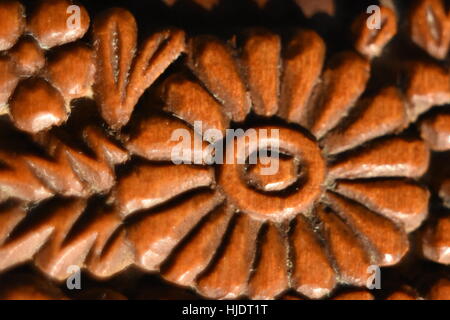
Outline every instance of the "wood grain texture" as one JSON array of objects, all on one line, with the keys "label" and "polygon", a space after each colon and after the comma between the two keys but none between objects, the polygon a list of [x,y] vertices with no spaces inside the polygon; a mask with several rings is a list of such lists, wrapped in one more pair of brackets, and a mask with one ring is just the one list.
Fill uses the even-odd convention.
[{"label": "wood grain texture", "polygon": [[44,52],[36,41],[31,37],[25,37],[18,41],[14,46],[9,52],[11,60],[15,67],[16,73],[22,77],[31,76],[35,74],[41,70],[44,66],[46,62],[45,59]]},{"label": "wood grain texture", "polygon": [[228,299],[237,298],[247,293],[251,267],[252,267],[255,256],[257,236],[262,224],[246,215],[238,215],[233,223],[234,224],[224,249],[217,258],[217,262],[198,279],[198,287],[201,293],[213,298],[217,298]]},{"label": "wood grain texture", "polygon": [[142,94],[156,79],[184,50],[184,32],[177,30],[166,30],[153,35],[144,41],[139,51],[137,49],[137,26],[133,14],[123,9],[114,8],[96,18],[93,28],[94,45],[97,58],[97,69],[95,85],[95,97],[99,105],[101,113],[106,122],[113,128],[120,128],[127,123],[136,104]]},{"label": "wood grain texture", "polygon": [[81,43],[77,43],[72,45],[53,50],[52,54],[47,63],[46,74],[47,79],[61,92],[65,99],[67,105],[74,99],[93,96],[92,87],[94,82],[95,72],[95,63],[93,51],[87,46]]},{"label": "wood grain texture", "polygon": [[421,61],[418,61],[408,64],[408,82],[405,94],[410,103],[408,113],[410,120],[415,121],[419,115],[429,110],[433,106],[446,104],[450,102],[450,77],[448,72],[443,68],[433,63],[425,63]]},{"label": "wood grain texture", "polygon": [[190,39],[188,57],[188,65],[196,75],[204,84],[213,95],[221,102],[228,117],[237,122],[243,122],[250,110],[251,105],[250,96],[242,77],[240,67],[237,65],[231,48],[221,42],[216,38],[209,36],[200,36]]},{"label": "wood grain texture", "polygon": [[[30,263],[51,279],[62,281],[68,277],[67,265],[76,265],[95,278],[104,279],[133,270],[156,273],[175,285],[187,287],[207,298],[233,299],[238,298],[273,299],[294,291],[308,299],[334,298],[371,299],[373,294],[360,288],[356,293],[341,292],[341,285],[366,286],[369,265],[392,266],[398,264],[413,247],[407,234],[417,229],[427,215],[430,194],[419,182],[429,166],[430,148],[419,138],[412,121],[432,106],[448,102],[448,72],[441,65],[421,60],[412,65],[405,91],[380,78],[380,69],[369,82],[371,71],[384,63],[383,58],[368,61],[380,53],[395,33],[395,16],[386,8],[382,29],[373,33],[359,29],[355,51],[342,52],[312,30],[295,29],[291,32],[253,29],[233,35],[228,43],[211,35],[187,37],[182,30],[168,29],[153,34],[138,45],[137,21],[126,9],[111,9],[95,17],[91,36],[78,41],[85,31],[70,38],[60,26],[60,17],[47,16],[59,12],[64,0],[48,0],[49,11],[40,2],[28,20],[33,21],[31,35],[4,40],[12,47],[0,56],[0,82],[2,111],[12,115],[2,120],[0,135],[0,273],[21,263]],[[256,129],[259,146],[250,146],[242,136],[232,143],[237,150],[231,163],[211,165],[205,159],[213,155],[210,143],[221,142],[213,137],[194,138],[212,128],[223,134],[228,128]],[[437,110],[422,118],[422,133],[429,145],[438,143],[423,131],[446,137],[446,118]],[[264,176],[265,163],[248,164],[248,154],[269,150],[276,135],[272,131],[279,133],[280,150],[261,157],[265,161],[280,156],[277,174]],[[172,133],[178,129],[188,132],[191,144],[174,160],[193,161],[195,141],[200,147],[201,163],[174,165],[172,150],[180,141],[172,141]],[[333,2],[310,2],[317,12],[328,12]],[[46,125],[39,116],[49,112],[56,121]],[[39,97],[29,84],[37,83],[46,88]],[[213,0],[211,10],[226,8]],[[61,115],[54,116],[53,106],[61,106]],[[15,19],[9,18],[7,28],[14,29]],[[88,294],[108,296],[108,292],[94,291]],[[445,183],[440,195],[448,199]],[[244,154],[244,162],[239,164],[236,157]],[[63,32],[52,38],[48,31]],[[45,27],[45,17],[55,25]],[[32,128],[37,118],[42,127]],[[200,130],[194,125],[199,120],[203,125]],[[259,133],[268,129],[269,137]]]},{"label": "wood grain texture", "polygon": [[246,36],[242,51],[242,58],[252,99],[253,107],[254,112],[259,115],[269,117],[277,113],[278,109],[278,98],[280,90],[280,76],[279,78],[281,59],[280,60],[281,50],[281,41],[279,36],[266,30],[250,30]]},{"label": "wood grain texture", "polygon": [[193,235],[175,251],[171,258],[167,267],[163,269],[162,276],[171,281],[187,286],[195,286],[196,277],[206,268],[215,254],[224,236],[234,212],[234,209],[226,205],[221,205],[210,213],[204,222],[200,223],[199,230],[195,230]]},{"label": "wood grain texture", "polygon": [[421,246],[423,255],[428,259],[439,263],[446,264],[450,264],[450,238],[449,234],[450,228],[450,218],[448,215],[444,215],[437,218],[437,220],[429,224],[423,232],[421,239]]},{"label": "wood grain texture", "polygon": [[224,137],[229,124],[229,119],[224,113],[220,104],[203,88],[196,82],[191,80],[186,76],[182,74],[175,74],[166,79],[163,84],[160,95],[165,103],[164,110],[174,114],[195,128],[195,122],[204,119],[201,124],[202,131],[197,133],[204,135],[207,130],[218,130]]},{"label": "wood grain texture", "polygon": [[368,28],[369,18],[372,13],[362,13],[353,23],[351,29],[354,35],[355,40],[354,45],[355,49],[361,54],[367,58],[370,59],[380,56],[384,48],[397,33],[397,18],[395,12],[391,9],[385,6],[380,6],[380,29],[372,29]]},{"label": "wood grain texture", "polygon": [[249,296],[253,299],[261,300],[262,299],[273,299],[283,292],[289,287],[288,280],[288,266],[286,262],[288,257],[286,230],[281,226],[269,223],[260,240],[258,256],[255,266],[255,270],[251,277],[249,284]]},{"label": "wood grain texture", "polygon": [[151,208],[164,202],[178,195],[195,188],[211,186],[214,182],[214,177],[211,169],[186,165],[181,165],[177,166],[170,164],[137,164],[130,173],[120,178],[119,179],[114,191],[114,198],[118,206],[121,213],[125,216],[129,215],[136,211]]},{"label": "wood grain texture", "polygon": [[0,5],[0,19],[1,23],[0,30],[0,51],[7,50],[13,47],[16,42],[19,38],[25,28],[26,23],[24,13],[25,9],[23,5],[18,1],[3,1]]},{"label": "wood grain texture", "polygon": [[400,91],[394,87],[388,87],[383,89],[373,97],[360,100],[359,104],[363,106],[363,109],[353,121],[349,121],[347,125],[342,126],[328,133],[321,142],[328,154],[335,154],[346,151],[366,142],[381,136],[401,131],[405,127],[407,122],[406,111],[406,105]]},{"label": "wood grain texture", "polygon": [[367,146],[354,155],[347,156],[330,167],[329,175],[336,179],[355,179],[379,177],[393,177],[400,176],[412,178],[421,177],[427,170],[429,165],[430,153],[425,143],[421,140],[417,139],[411,140],[394,137],[377,141]]},{"label": "wood grain texture", "polygon": [[337,284],[336,275],[330,260],[325,249],[316,236],[310,223],[304,217],[300,216],[296,218],[296,224],[290,240],[291,242],[293,258],[293,269],[291,277],[292,287],[298,292],[313,299],[318,299],[323,297],[329,295]]},{"label": "wood grain texture", "polygon": [[27,27],[28,31],[37,39],[42,47],[47,49],[65,44],[82,38],[87,31],[90,25],[90,18],[86,10],[83,6],[79,6],[80,16],[79,24],[70,25],[68,22],[68,8],[74,3],[70,0],[56,0],[44,1],[40,0],[34,10],[29,17]]},{"label": "wood grain texture", "polygon": [[137,261],[138,265],[147,270],[151,271],[159,269],[160,265],[169,255],[174,248],[201,219],[218,205],[222,200],[221,195],[213,192],[200,192],[180,204],[173,207],[163,208],[154,212],[145,215],[135,223],[128,229],[130,240],[134,245],[136,251]]},{"label": "wood grain texture", "polygon": [[[429,193],[426,189],[412,182],[407,182],[400,180],[394,179],[392,180],[368,181],[339,181],[336,189],[339,193],[359,202],[363,203],[370,209],[393,219],[403,222],[405,228],[408,232],[416,229],[426,217],[428,214],[428,204]],[[408,201],[403,200],[408,199]]]},{"label": "wood grain texture", "polygon": [[[128,151],[131,153],[152,161],[168,161],[194,163],[202,163],[211,158],[212,155],[207,143],[201,141],[201,137],[197,135],[197,138],[200,142],[200,152],[197,152],[199,148],[195,149],[196,143],[196,132],[187,124],[174,117],[161,113],[151,113],[153,114],[143,116],[133,123],[133,127],[131,132],[124,143]],[[183,145],[178,152],[174,152],[174,148],[178,146],[181,138],[176,136],[174,140],[173,134],[178,130],[182,130],[189,133],[189,137],[183,136]],[[186,148],[184,142],[189,144]]]},{"label": "wood grain texture", "polygon": [[426,51],[432,56],[438,59],[443,59],[447,56],[450,40],[450,21],[445,6],[444,1],[440,0],[420,0],[415,2],[410,12],[409,19],[410,36],[413,42]]},{"label": "wood grain texture", "polygon": [[309,30],[297,30],[283,49],[283,73],[281,79],[280,108],[278,114],[282,117],[291,122],[296,122],[305,125],[307,120],[310,106],[308,105],[315,87],[320,81],[320,77],[324,61],[326,48],[324,42],[318,34]]},{"label": "wood grain texture", "polygon": [[450,113],[446,112],[439,112],[439,113],[428,115],[426,117],[420,124],[421,135],[423,139],[427,142],[431,149],[435,151],[443,151],[450,150]]},{"label": "wood grain texture", "polygon": [[[329,130],[333,129],[344,116],[348,113],[364,90],[369,77],[370,69],[369,63],[354,53],[352,52],[342,52],[333,57],[323,74],[322,82],[318,90],[316,101],[317,104],[312,114],[312,122],[309,127],[312,133],[318,138],[323,137]],[[346,76],[351,73],[352,77]]]},{"label": "wood grain texture", "polygon": [[20,82],[11,98],[10,109],[11,117],[16,126],[22,130],[32,133],[36,133],[43,130],[51,128],[52,126],[59,125],[67,119],[67,115],[64,100],[59,91],[46,81],[38,78],[36,79],[31,79]]}]

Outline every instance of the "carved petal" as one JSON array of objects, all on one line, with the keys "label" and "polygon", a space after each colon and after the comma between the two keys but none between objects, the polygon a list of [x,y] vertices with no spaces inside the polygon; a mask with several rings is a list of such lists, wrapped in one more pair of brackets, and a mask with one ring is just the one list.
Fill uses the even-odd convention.
[{"label": "carved petal", "polygon": [[[164,114],[154,113],[149,116],[139,119],[138,123],[133,126],[133,130],[129,139],[126,143],[126,148],[132,153],[153,161],[169,161],[189,163],[195,163],[199,159],[202,164],[204,159],[210,159],[211,153],[207,148],[208,144],[201,141],[201,137],[195,133],[193,129],[174,117],[170,117]],[[188,137],[176,135],[174,139],[172,135],[178,131],[186,133]],[[196,154],[195,144],[197,140],[202,154]],[[181,142],[184,148],[178,152],[173,152]],[[185,143],[187,144],[184,149]]]},{"label": "carved petal", "polygon": [[0,152],[0,161],[6,164],[7,168],[0,170],[0,185],[2,185],[2,190],[0,193],[0,199],[3,200],[10,198],[15,198],[26,201],[37,202],[51,197],[54,194],[34,176],[27,163],[24,159],[17,155],[9,152]]},{"label": "carved petal", "polygon": [[401,260],[408,250],[409,244],[407,236],[405,232],[402,228],[383,216],[374,213],[362,206],[351,202],[342,197],[336,195],[332,193],[328,193],[327,198],[331,203],[332,208],[341,215],[346,222],[364,238],[375,251],[376,260],[374,262],[381,266],[387,266],[396,264]]},{"label": "carved petal", "polygon": [[336,191],[364,205],[371,210],[378,212],[394,220],[402,221],[407,232],[413,231],[418,227],[428,214],[428,208],[429,192],[425,189],[412,182],[408,182],[401,180],[394,180],[366,181],[339,181],[337,187]]},{"label": "carved petal", "polygon": [[114,196],[121,213],[125,216],[139,210],[151,208],[189,190],[205,186],[210,186],[214,181],[213,171],[208,168],[189,166],[190,165],[154,164],[139,164],[134,166],[132,171],[126,175],[120,178],[115,188]]},{"label": "carved petal", "polygon": [[197,133],[202,134],[211,129],[219,130],[224,138],[225,136],[225,131],[229,126],[229,120],[223,112],[222,107],[201,85],[181,74],[176,74],[169,77],[163,84],[161,92],[162,97],[166,105],[164,109],[172,113],[177,117],[185,121],[195,128],[195,121],[201,122],[202,128],[202,132]]},{"label": "carved petal", "polygon": [[411,121],[415,121],[419,115],[425,112],[433,106],[446,104],[450,103],[450,74],[443,68],[438,65],[432,63],[414,62],[408,66],[408,76],[409,80],[406,91],[406,96],[410,103],[408,113]]},{"label": "carved petal", "polygon": [[255,266],[255,270],[251,277],[249,285],[249,296],[253,299],[273,299],[288,288],[288,267],[287,263],[288,259],[287,237],[286,231],[282,226],[278,226],[272,223],[268,223],[267,228],[262,236],[262,238],[259,242],[259,251],[258,260]]},{"label": "carved petal", "polygon": [[144,42],[136,58],[129,80],[130,82],[127,88],[127,98],[125,104],[130,108],[134,107],[143,93],[166,69],[172,62],[178,58],[181,53],[185,51],[185,35],[183,31],[174,29],[160,32],[153,35]]},{"label": "carved petal", "polygon": [[340,277],[344,283],[360,286],[366,285],[367,280],[370,275],[367,271],[371,263],[369,255],[361,241],[351,229],[333,212],[327,212],[322,208],[318,208],[318,218],[322,221],[324,230],[323,229],[324,235],[332,255],[335,259]]},{"label": "carved petal", "polygon": [[389,7],[382,6],[380,9],[380,28],[368,28],[368,25],[370,17],[370,13],[363,13],[356,19],[352,25],[352,30],[356,39],[354,46],[359,53],[370,59],[379,56],[382,52],[385,46],[397,32],[397,19],[395,13]]},{"label": "carved petal", "polygon": [[389,87],[382,90],[373,98],[360,102],[364,107],[362,111],[356,116],[354,120],[343,126],[332,131],[325,137],[321,143],[325,146],[326,153],[331,154],[336,154],[355,147],[375,138],[391,133],[396,132],[404,128],[407,123],[406,110],[406,106],[400,93],[395,87]]},{"label": "carved petal", "polygon": [[90,249],[96,238],[97,234],[92,234],[82,240],[68,244],[65,243],[70,230],[83,212],[86,206],[85,200],[69,200],[67,201],[58,201],[52,202],[47,208],[39,208],[45,213],[40,224],[54,228],[54,231],[44,247],[38,252],[34,258],[35,265],[50,276],[59,280],[63,280],[70,276],[69,266],[75,265],[81,267]]},{"label": "carved petal", "polygon": [[115,8],[107,11],[96,19],[94,25],[94,42],[97,59],[97,68],[95,88],[96,99],[99,104],[102,116],[109,125],[115,127],[119,127],[127,123],[133,107],[125,105],[128,79],[132,63],[136,49],[137,28],[135,20],[132,14],[125,10]]},{"label": "carved petal", "polygon": [[64,100],[60,93],[46,81],[40,78],[35,79],[30,79],[22,81],[17,87],[11,99],[10,108],[10,114],[14,124],[20,129],[32,133],[36,133],[48,129],[53,126],[59,125],[66,120],[67,116]]},{"label": "carved petal", "polygon": [[11,57],[11,61],[14,63],[16,72],[21,76],[31,76],[35,74],[41,70],[44,66],[46,61],[45,60],[44,51],[40,48],[38,44],[34,39],[30,37],[26,37],[21,39],[9,52],[9,56]]},{"label": "carved petal", "polygon": [[426,258],[441,264],[450,264],[450,217],[448,215],[437,218],[437,221],[431,224],[426,228],[422,237],[422,252]]},{"label": "carved petal", "polygon": [[248,82],[252,98],[254,110],[256,114],[269,117],[275,114],[278,110],[279,80],[281,41],[278,35],[273,34],[266,30],[251,30],[248,35],[243,47],[242,59],[244,63]]},{"label": "carved petal", "polygon": [[145,41],[134,62],[133,61],[136,51],[137,27],[136,22],[132,14],[126,10],[115,8],[108,11],[96,20],[94,26],[94,41],[97,58],[97,76],[95,88],[96,99],[100,106],[101,113],[106,122],[114,129],[120,128],[127,123],[136,104],[143,93],[156,79],[180,54],[184,49],[184,32],[176,30],[169,30],[155,34]]},{"label": "carved petal", "polygon": [[8,102],[10,97],[19,81],[19,76],[15,70],[14,65],[8,57],[4,56],[0,58],[0,113],[6,113],[8,108],[5,108]]},{"label": "carved petal", "polygon": [[75,45],[67,46],[54,50],[51,55],[47,64],[46,73],[50,81],[63,95],[68,106],[72,99],[84,97],[92,97],[92,86],[94,81],[95,69],[95,64],[92,50],[86,46],[81,44],[73,44]]},{"label": "carved petal", "polygon": [[262,223],[249,217],[248,215],[243,214],[236,217],[234,222],[228,239],[224,244],[223,250],[207,271],[198,279],[198,290],[206,296],[213,298],[231,299],[239,297],[247,293],[250,273],[255,256],[257,236]]},{"label": "carved petal", "polygon": [[240,122],[244,121],[246,116],[250,110],[251,104],[250,98],[245,85],[241,77],[239,69],[232,54],[231,49],[217,39],[209,36],[202,36],[191,39],[189,53],[189,66],[197,76],[214,96],[222,102],[226,113],[233,121]]},{"label": "carved petal", "polygon": [[420,125],[422,139],[426,140],[431,149],[435,151],[443,151],[450,150],[450,113],[437,113],[427,117],[422,121]]},{"label": "carved petal", "polygon": [[314,232],[312,228],[304,217],[299,215],[296,220],[296,225],[291,237],[291,242],[293,253],[293,270],[292,274],[293,288],[300,293],[312,299],[318,299],[331,293],[337,282],[335,273],[324,247],[320,244],[318,236]]},{"label": "carved petal", "polygon": [[444,59],[447,55],[450,39],[450,25],[445,8],[445,3],[441,0],[420,0],[415,2],[410,14],[409,19],[411,38],[415,43],[434,57],[438,59]]},{"label": "carved petal", "polygon": [[158,209],[152,212],[146,213],[128,229],[128,234],[130,241],[135,245],[137,264],[149,271],[158,270],[162,262],[164,262],[172,251],[189,232],[203,217],[214,209],[223,199],[219,193],[209,192],[200,192],[179,203],[174,204],[167,208]]},{"label": "carved petal", "polygon": [[410,140],[394,137],[377,141],[365,148],[361,148],[356,154],[351,154],[343,159],[332,165],[329,170],[330,177],[335,178],[345,178],[349,179],[362,178],[385,177],[406,177],[415,178],[420,177],[427,171],[429,163],[430,152],[425,143],[418,139]]},{"label": "carved petal", "polygon": [[234,211],[230,206],[222,205],[209,214],[205,221],[200,223],[199,229],[195,229],[192,235],[172,254],[168,264],[162,271],[163,277],[173,282],[186,286],[194,286],[194,282],[197,275],[207,267],[217,249],[221,243]]},{"label": "carved petal", "polygon": [[359,97],[365,89],[369,76],[370,66],[368,62],[354,53],[350,52],[344,52],[335,56],[326,70],[323,75],[323,80],[317,94],[315,109],[312,110],[312,119],[311,132],[318,138],[323,137],[327,132],[335,127],[343,117],[345,117],[349,111],[354,105]]},{"label": "carved petal", "polygon": [[7,50],[14,46],[16,42],[21,35],[25,28],[25,10],[22,4],[18,1],[2,1],[0,4],[0,51]]},{"label": "carved petal", "polygon": [[284,50],[283,55],[284,60],[281,91],[279,115],[289,121],[299,123],[303,125],[307,124],[307,117],[310,106],[309,102],[316,84],[318,84],[324,61],[325,55],[325,44],[319,35],[312,31],[304,30],[298,30],[289,42]]},{"label": "carved petal", "polygon": [[48,1],[40,1],[35,9],[29,18],[28,29],[31,33],[39,42],[42,47],[47,49],[56,46],[71,42],[83,37],[90,25],[90,19],[86,10],[83,6],[79,5],[72,7],[73,3],[69,0],[52,0]]}]

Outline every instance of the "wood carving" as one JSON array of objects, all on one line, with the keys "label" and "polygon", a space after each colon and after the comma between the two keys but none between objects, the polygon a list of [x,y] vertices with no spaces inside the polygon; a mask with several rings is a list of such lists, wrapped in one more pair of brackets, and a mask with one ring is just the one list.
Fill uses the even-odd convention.
[{"label": "wood carving", "polygon": [[[398,31],[396,10],[382,5],[382,28],[376,31],[365,28],[366,13],[355,19],[351,29],[355,39],[346,50],[329,50],[327,41],[314,30],[297,28],[288,33],[259,28],[238,31],[229,42],[212,34],[201,35],[170,28],[140,39],[134,14],[125,9],[111,8],[93,17],[92,25],[86,9],[81,6],[81,23],[76,30],[67,30],[66,9],[75,2],[67,0],[42,0],[25,19],[25,7],[17,1],[0,1],[0,106],[4,114],[0,124],[0,272],[28,262],[54,281],[63,281],[70,276],[69,266],[77,266],[97,279],[107,279],[135,267],[144,272],[154,273],[176,286],[190,288],[203,297],[217,299],[276,299],[291,291],[292,297],[372,300],[378,297],[364,289],[371,274],[368,269],[372,264],[382,267],[398,265],[414,245],[410,236],[429,216],[430,193],[422,178],[429,170],[431,154],[450,150],[450,118],[446,107],[432,108],[450,102],[449,72],[442,64],[421,59],[405,60],[396,72],[408,67],[402,87],[389,82],[374,87],[371,78],[386,47]],[[412,40],[436,58],[443,59],[448,51],[445,11],[438,0],[418,1],[412,12]],[[447,216],[431,216],[419,237],[424,257],[440,263],[450,264]],[[0,298],[68,298],[57,290],[47,290],[30,277],[0,292]],[[334,1],[316,1],[312,8],[297,0],[307,17],[321,11],[334,16]],[[189,143],[175,157],[173,133],[178,130],[189,133]],[[245,129],[256,133],[256,146],[243,134],[226,145],[229,129]],[[450,203],[450,176],[444,177],[437,190],[445,205]],[[390,299],[417,299],[419,295],[403,287],[389,294]],[[93,291],[83,297],[88,299],[100,296],[124,298],[121,293]],[[447,285],[442,283],[430,291],[429,298],[445,297]],[[225,163],[213,163],[220,154],[211,147],[226,144],[224,156]],[[277,171],[266,176],[267,162],[279,158]],[[219,1],[194,1],[210,11]],[[259,152],[260,160],[250,164],[249,157]],[[342,286],[358,287],[342,292]]]}]

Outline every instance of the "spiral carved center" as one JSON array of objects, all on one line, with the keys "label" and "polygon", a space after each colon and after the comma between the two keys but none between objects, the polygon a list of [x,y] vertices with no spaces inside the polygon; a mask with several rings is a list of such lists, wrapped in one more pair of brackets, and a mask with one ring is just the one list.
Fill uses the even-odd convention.
[{"label": "spiral carved center", "polygon": [[[278,150],[269,150],[274,136],[258,136],[256,144],[251,145],[251,141],[244,136],[236,138],[233,142],[235,151],[234,156],[236,161],[228,162],[221,167],[218,180],[220,187],[227,195],[230,202],[239,210],[259,220],[269,220],[280,222],[291,219],[299,214],[307,214],[322,194],[326,171],[326,165],[317,143],[298,131],[286,128],[269,126],[256,128],[257,133],[263,130],[270,132],[277,131],[277,142]],[[248,155],[246,163],[239,162],[238,156],[244,153]],[[259,156],[256,163],[249,163],[249,158],[257,152]]]}]

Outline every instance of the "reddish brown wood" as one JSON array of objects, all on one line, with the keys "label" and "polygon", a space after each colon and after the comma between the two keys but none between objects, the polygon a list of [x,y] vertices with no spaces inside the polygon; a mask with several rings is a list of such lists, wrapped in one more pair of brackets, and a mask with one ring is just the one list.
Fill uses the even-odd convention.
[{"label": "reddish brown wood", "polygon": [[0,51],[7,50],[13,47],[25,28],[25,17],[24,13],[25,9],[22,4],[18,1],[2,1],[0,4]]},{"label": "reddish brown wood", "polygon": [[252,100],[254,112],[259,115],[268,117],[277,113],[278,109],[278,99],[280,88],[279,78],[280,68],[281,41],[278,35],[273,34],[266,30],[251,30],[247,36],[243,48],[242,59],[244,64]]},{"label": "reddish brown wood", "polygon": [[288,266],[286,262],[288,258],[286,230],[281,226],[269,222],[267,228],[261,236],[258,255],[258,260],[255,265],[255,271],[252,275],[249,284],[249,296],[253,299],[273,299],[283,292],[289,287],[288,278]]},{"label": "reddish brown wood", "polygon": [[[280,35],[263,29],[253,30],[244,35],[242,48],[233,41],[227,44],[209,35],[188,39],[188,56],[164,77],[158,90],[149,90],[151,99],[142,99],[139,109],[132,115],[135,106],[142,95],[185,49],[184,32],[173,29],[155,33],[137,49],[137,25],[131,13],[122,9],[112,9],[96,18],[93,30],[93,48],[78,41],[44,53],[30,38],[4,40],[13,47],[0,58],[0,86],[5,89],[1,103],[10,107],[12,119],[19,128],[29,132],[23,151],[4,147],[5,139],[0,140],[0,200],[0,271],[30,261],[51,278],[62,281],[69,276],[67,266],[76,265],[98,278],[108,278],[134,265],[143,272],[151,271],[178,285],[190,287],[208,298],[276,298],[289,289],[312,299],[328,297],[341,284],[364,286],[370,274],[368,265],[392,266],[406,255],[410,246],[407,235],[418,227],[427,215],[429,195],[427,190],[412,179],[419,179],[428,168],[430,152],[423,141],[399,135],[414,119],[433,105],[446,103],[448,99],[448,73],[442,67],[423,62],[413,64],[404,100],[399,88],[388,87],[360,102],[370,74],[370,63],[355,52],[341,52],[324,64],[326,45],[314,31],[298,30],[282,45]],[[173,164],[171,135],[175,129],[185,129],[193,138],[195,121],[203,121],[202,134],[208,129],[217,129],[223,134],[232,122],[254,129],[269,129],[269,138],[259,137],[259,150],[270,148],[270,129],[279,130],[282,156],[277,174],[266,176],[262,174],[263,165],[230,164],[207,166],[204,161],[194,166]],[[60,18],[50,17],[55,26],[45,27],[44,19],[68,1],[51,0],[31,15],[30,30],[42,47],[48,48],[79,39],[84,31],[71,38],[62,31],[54,38],[48,31],[60,31]],[[387,19],[381,31],[375,35],[361,32],[357,48],[371,57],[374,53],[366,47],[373,45],[380,51],[393,33],[392,19]],[[94,96],[105,123],[81,102],[73,111],[68,107],[73,99]],[[44,112],[55,115],[56,105],[62,111],[55,122],[36,128],[32,125]],[[445,136],[446,126],[437,121],[422,125]],[[354,294],[344,293],[337,297],[371,299],[371,293],[362,290]],[[247,115],[255,113],[269,125],[256,127]],[[207,137],[202,142],[202,156],[209,155],[205,148],[212,139]],[[27,77],[33,74],[40,77],[22,80],[15,90],[19,75]],[[32,64],[45,54],[46,66]],[[78,121],[77,112],[89,114],[88,120]],[[445,201],[449,195],[444,184],[441,193]],[[29,85],[38,83],[44,88],[40,91]],[[193,160],[191,154],[176,160]],[[158,109],[161,97],[164,107]]]},{"label": "reddish brown wood", "polygon": [[[403,222],[405,228],[408,232],[417,228],[426,217],[428,213],[428,205],[429,192],[424,188],[412,182],[407,182],[395,179],[396,180],[385,180],[365,182],[361,181],[340,181],[336,189],[339,193],[357,201],[364,203],[369,209],[382,214],[392,219]],[[408,198],[408,202],[403,200]]]},{"label": "reddish brown wood", "polygon": [[2,280],[5,282],[0,289],[0,299],[3,300],[65,300],[67,299],[61,290],[44,279],[28,274],[17,274]]},{"label": "reddish brown wood", "polygon": [[128,122],[135,105],[142,94],[156,79],[180,54],[184,49],[184,32],[176,30],[164,31],[153,35],[144,42],[136,57],[137,30],[136,21],[131,13],[123,9],[114,8],[108,11],[97,18],[94,24],[94,42],[97,59],[97,70],[95,86],[95,96],[100,108],[101,113],[106,122],[113,128],[120,128]]},{"label": "reddish brown wood", "polygon": [[88,46],[78,43],[73,45],[64,47],[54,50],[47,64],[46,72],[46,76],[49,80],[63,95],[68,105],[72,99],[84,97],[92,97],[92,86],[94,81],[95,71],[95,64],[92,50]]},{"label": "reddish brown wood", "polygon": [[428,142],[428,144],[432,150],[439,151],[443,151],[450,150],[450,114],[442,112],[428,116],[420,123],[421,134],[423,139]]},{"label": "reddish brown wood", "polygon": [[135,166],[131,172],[119,179],[114,191],[114,197],[121,213],[125,216],[129,215],[138,210],[147,209],[160,204],[178,195],[195,188],[211,186],[214,182],[214,178],[212,170],[207,168],[184,165],[160,164],[140,164]]},{"label": "reddish brown wood", "polygon": [[421,140],[416,139],[410,140],[394,137],[376,141],[365,148],[355,155],[347,156],[330,167],[330,176],[336,179],[348,179],[397,176],[402,176],[414,178],[420,177],[427,171],[429,163],[430,153],[425,143]]},{"label": "reddish brown wood", "polygon": [[408,113],[411,121],[415,121],[419,115],[427,111],[433,106],[446,104],[450,102],[450,75],[445,69],[435,64],[416,61],[407,65],[408,71],[408,83],[406,91],[406,96],[410,103]]},{"label": "reddish brown wood", "polygon": [[[348,113],[364,90],[369,77],[370,67],[369,63],[361,58],[353,52],[342,52],[333,57],[328,67],[324,72],[321,84],[318,89],[316,102],[317,104],[312,112],[312,122],[310,125],[311,132],[318,138],[322,138],[327,132],[335,127],[344,116]],[[346,76],[350,73],[352,77]]]},{"label": "reddish brown wood", "polygon": [[65,102],[59,91],[46,81],[38,78],[39,79],[31,79],[23,81],[19,84],[11,98],[10,109],[11,117],[16,126],[22,130],[32,133],[36,133],[43,130],[59,125],[67,119],[67,114],[65,108]]},{"label": "reddish brown wood", "polygon": [[399,90],[393,87],[387,87],[371,98],[361,100],[359,104],[363,105],[363,109],[355,120],[349,123],[345,126],[332,131],[324,138],[322,142],[328,154],[334,154],[348,150],[375,138],[388,134],[398,132],[404,129],[407,123],[406,110],[406,106]]},{"label": "reddish brown wood", "polygon": [[381,20],[381,29],[370,29],[367,24],[371,13],[362,13],[353,23],[351,28],[355,38],[356,39],[354,45],[356,50],[367,58],[370,59],[380,56],[384,48],[397,33],[397,18],[395,12],[387,7],[383,6],[380,8]]},{"label": "reddish brown wood", "polygon": [[16,72],[13,64],[10,58],[6,56],[2,56],[0,59],[0,109],[1,113],[7,113],[8,111],[6,107],[10,97],[14,90],[19,80],[19,76]]},{"label": "reddish brown wood", "polygon": [[168,266],[164,269],[162,274],[164,278],[182,285],[189,286],[195,286],[196,277],[206,268],[217,250],[224,236],[234,211],[231,207],[225,205],[221,205],[212,212],[206,219],[206,221],[200,223],[200,229],[196,232],[183,244],[174,252]]},{"label": "reddish brown wood", "polygon": [[44,66],[46,61],[45,60],[44,53],[35,40],[30,37],[26,37],[28,38],[23,38],[9,51],[9,55],[13,64],[15,65],[15,69],[18,75],[23,76],[31,76],[35,74],[41,70]]},{"label": "reddish brown wood", "polygon": [[248,283],[250,275],[250,270],[255,257],[256,247],[256,240],[261,223],[251,218],[247,215],[239,215],[234,222],[232,228],[231,233],[224,249],[217,258],[218,260],[208,271],[199,278],[198,285],[199,291],[207,296],[214,298],[222,298],[227,299],[240,297],[248,292]]},{"label": "reddish brown wood", "polygon": [[336,275],[332,265],[327,256],[327,252],[321,244],[316,236],[310,223],[303,217],[299,215],[296,219],[295,229],[291,236],[292,249],[292,253],[294,257],[293,262],[291,280],[293,281],[292,286],[296,291],[310,298],[317,299],[329,295],[337,283]]},{"label": "reddish brown wood", "polygon": [[444,1],[440,0],[419,0],[414,3],[410,13],[409,20],[410,35],[412,40],[419,46],[426,51],[432,56],[438,59],[443,59],[447,56],[450,40],[450,22],[445,7]]},{"label": "reddish brown wood", "polygon": [[322,39],[315,32],[307,30],[297,30],[284,49],[283,58],[283,73],[281,79],[281,90],[279,115],[289,121],[298,123],[305,125],[308,119],[307,117],[310,108],[309,103],[315,87],[318,83],[324,61],[325,53],[325,45]]},{"label": "reddish brown wood", "polygon": [[422,241],[422,253],[426,258],[439,263],[446,264],[450,264],[450,238],[449,234],[450,230],[450,217],[446,215],[440,217],[434,222],[428,225],[424,231],[421,239]]},{"label": "reddish brown wood", "polygon": [[219,131],[224,137],[226,134],[225,130],[229,127],[229,119],[224,113],[220,104],[204,89],[196,82],[187,78],[184,74],[175,74],[168,78],[163,84],[160,95],[166,104],[164,108],[167,111],[175,114],[193,127],[195,126],[195,121],[199,121],[199,119],[204,119],[201,124],[202,128],[202,132],[197,132],[200,134],[205,134],[207,130],[215,129]]},{"label": "reddish brown wood", "polygon": [[86,9],[82,6],[77,6],[80,10],[80,24],[78,25],[71,26],[67,23],[69,16],[67,12],[69,7],[74,3],[70,0],[40,0],[28,19],[27,29],[39,42],[41,46],[46,49],[72,42],[83,37],[90,25],[90,19]]},{"label": "reddish brown wood", "polygon": [[232,53],[232,49],[213,37],[207,36],[199,36],[190,40],[189,47],[189,60],[188,65],[192,70],[208,89],[223,105],[225,112],[233,121],[242,122],[250,110],[251,105],[250,96],[242,79],[239,68],[235,62]]}]

